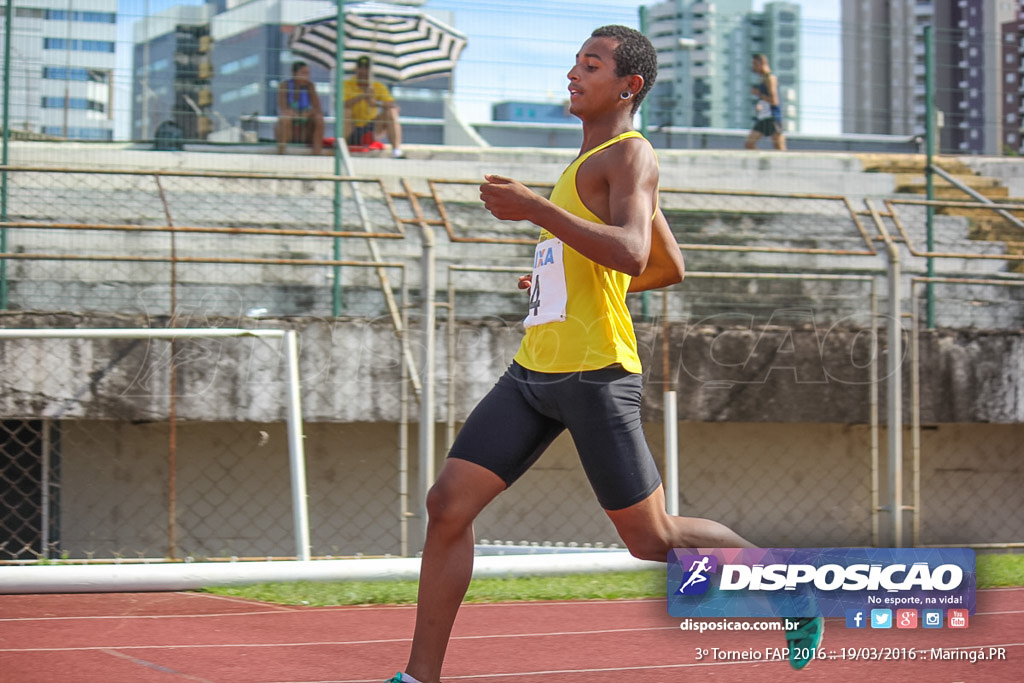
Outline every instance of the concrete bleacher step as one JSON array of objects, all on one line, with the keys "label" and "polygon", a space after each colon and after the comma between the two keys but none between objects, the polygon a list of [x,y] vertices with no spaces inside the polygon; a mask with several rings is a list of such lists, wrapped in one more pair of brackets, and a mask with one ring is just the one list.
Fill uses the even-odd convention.
[{"label": "concrete bleacher step", "polygon": [[[926,155],[894,154],[857,154],[856,156],[860,159],[863,171],[871,173],[909,174],[924,174],[927,163]],[[942,156],[933,158],[933,164],[954,175],[973,175],[974,172],[970,166],[958,159]]]}]

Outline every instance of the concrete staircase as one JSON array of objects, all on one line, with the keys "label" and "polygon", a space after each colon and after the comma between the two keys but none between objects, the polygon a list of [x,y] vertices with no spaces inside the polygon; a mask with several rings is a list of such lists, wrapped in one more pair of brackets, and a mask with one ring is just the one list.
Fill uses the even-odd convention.
[{"label": "concrete staircase", "polygon": [[[1003,243],[1008,254],[1024,254],[1024,228],[992,210],[955,207],[944,207],[936,211],[938,215],[965,217],[968,222],[967,237],[972,240],[998,242]],[[925,158],[919,155],[861,155],[865,171],[893,174],[895,181],[896,193],[920,196],[926,195]],[[953,158],[936,158],[935,163],[962,184],[985,197],[996,202],[1024,203],[1024,198],[1014,202],[1009,185],[1003,178],[992,175],[984,175],[972,165],[965,161]],[[976,198],[937,175],[933,180],[933,195],[936,200],[947,200],[953,202],[976,202]],[[1024,273],[1024,262],[1010,262],[1008,270],[1012,272]],[[1024,221],[1024,211],[1010,212]]]}]

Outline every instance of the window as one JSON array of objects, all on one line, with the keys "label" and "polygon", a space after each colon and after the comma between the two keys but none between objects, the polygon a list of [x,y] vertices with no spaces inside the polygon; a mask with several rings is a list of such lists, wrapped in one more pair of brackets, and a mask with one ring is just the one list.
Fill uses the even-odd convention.
[{"label": "window", "polygon": [[112,13],[88,11],[78,11],[70,12],[66,10],[46,10],[45,18],[52,21],[66,21],[70,18],[73,21],[96,23],[107,23],[112,24],[116,23],[116,14]]},{"label": "window", "polygon": [[254,82],[237,89],[224,93],[220,98],[221,103],[227,103],[238,99],[259,94],[260,90],[259,83]]},{"label": "window", "polygon": [[[67,130],[67,137],[73,139],[100,140],[106,140],[108,141],[113,139],[113,131],[109,129],[99,128],[75,127],[69,127]],[[65,135],[64,130],[62,126],[44,126],[41,131],[47,135],[52,135],[62,137]]]},{"label": "window", "polygon": [[96,52],[106,52],[115,53],[115,43],[110,41],[82,40],[80,49],[83,51]]},{"label": "window", "polygon": [[109,83],[110,73],[105,71],[81,68],[49,67],[43,67],[43,79],[59,80],[82,81],[101,83]]},{"label": "window", "polygon": [[[99,102],[85,98],[67,97],[67,108],[69,109],[94,111],[104,113],[106,109],[104,103]],[[47,96],[42,98],[42,107],[53,109],[65,109],[65,98],[58,96]]]},{"label": "window", "polygon": [[221,68],[221,74],[226,75],[258,65],[260,61],[260,56],[255,54],[236,60],[224,64]]},{"label": "window", "polygon": [[44,49],[51,50],[66,50],[75,51],[104,52],[115,53],[115,43],[111,41],[104,41],[57,38],[44,38]]},{"label": "window", "polygon": [[46,67],[44,67],[43,74],[44,79],[62,80],[83,81],[88,80],[88,73],[86,69],[82,68]]}]

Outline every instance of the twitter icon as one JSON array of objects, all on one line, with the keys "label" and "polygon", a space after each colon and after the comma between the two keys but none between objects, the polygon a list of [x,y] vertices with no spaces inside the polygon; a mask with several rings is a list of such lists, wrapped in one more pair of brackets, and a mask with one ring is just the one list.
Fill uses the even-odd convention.
[{"label": "twitter icon", "polygon": [[871,609],[871,627],[877,629],[888,629],[892,628],[892,611],[889,609]]}]

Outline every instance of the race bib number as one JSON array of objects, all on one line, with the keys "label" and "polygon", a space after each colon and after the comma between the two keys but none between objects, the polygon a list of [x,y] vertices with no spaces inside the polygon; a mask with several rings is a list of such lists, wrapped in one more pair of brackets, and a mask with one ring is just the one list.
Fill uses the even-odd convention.
[{"label": "race bib number", "polygon": [[757,120],[762,120],[771,117],[771,106],[769,102],[765,100],[758,100],[755,107]]},{"label": "race bib number", "polygon": [[557,238],[543,240],[537,245],[529,292],[529,310],[523,325],[528,328],[536,325],[564,321],[566,317],[567,292],[563,256],[563,243]]}]

